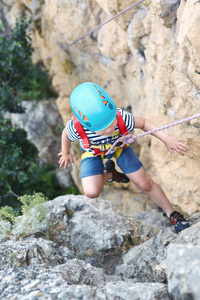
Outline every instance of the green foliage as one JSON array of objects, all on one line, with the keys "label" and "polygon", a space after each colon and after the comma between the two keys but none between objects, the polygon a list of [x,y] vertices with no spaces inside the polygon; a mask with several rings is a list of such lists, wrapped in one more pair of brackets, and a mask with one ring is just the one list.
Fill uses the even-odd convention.
[{"label": "green foliage", "polygon": [[1,135],[0,144],[0,186],[3,190],[5,187],[8,191],[12,186],[16,186],[16,190],[18,190],[17,186],[19,183],[19,187],[21,187],[21,184],[28,180],[29,175],[31,166],[36,161],[37,157],[37,150],[34,145],[29,142],[26,138],[26,132],[21,129],[13,128],[9,120],[1,119],[0,122],[0,137]]},{"label": "green foliage", "polygon": [[0,221],[5,220],[3,221],[8,221],[12,224],[14,224],[16,216],[17,216],[16,213],[13,208],[9,206],[4,206],[6,207],[2,207],[0,210]]},{"label": "green foliage", "polygon": [[[44,194],[40,193],[36,193],[33,195],[25,195],[18,198],[18,199],[21,203],[21,211],[23,215],[28,215],[31,209],[34,208],[37,210],[40,206],[40,214],[42,214],[43,210],[41,207],[41,204],[47,201],[48,201],[48,199]],[[9,221],[12,224],[14,224],[16,220],[16,217],[19,216],[13,208],[9,206],[5,206],[0,208],[0,221],[5,220],[5,221]]]},{"label": "green foliage", "polygon": [[[40,223],[45,219],[47,212],[48,208],[43,205],[44,202],[48,201],[48,199],[43,193],[37,193],[33,195],[25,195],[18,198],[18,199],[21,204],[21,210],[24,217],[23,220],[23,225],[25,229],[25,233],[23,230],[20,234],[24,236],[28,235],[31,231],[35,230],[40,227]],[[0,209],[0,242],[4,241],[12,236],[12,231],[15,227],[19,220],[16,218],[20,215],[10,206],[6,206],[1,208]]]},{"label": "green foliage", "polygon": [[36,100],[47,99],[52,93],[49,87],[51,87],[50,80],[46,71],[44,70],[42,65],[36,65],[32,63],[31,56],[34,50],[31,43],[31,38],[27,30],[31,21],[26,21],[26,19],[21,19],[16,22],[16,27],[11,32],[9,36],[0,37],[0,111],[18,112],[22,112],[23,110],[20,104],[21,100]]},{"label": "green foliage", "polygon": [[[13,127],[10,121],[4,117],[3,112],[23,113],[23,109],[20,102],[25,99],[27,100],[46,99],[52,94],[49,87],[51,86],[49,76],[41,66],[37,66],[32,63],[31,56],[34,50],[31,43],[31,38],[28,29],[30,22],[23,19],[17,21],[16,26],[11,32],[11,35],[0,37],[0,206],[11,205],[14,209],[15,213],[20,213],[21,203],[15,200],[18,197],[25,194],[34,194],[38,192],[43,192],[50,200],[61,194],[66,194],[72,192],[71,188],[67,189],[61,189],[56,179],[54,166],[47,165],[43,166],[39,161],[37,148],[27,140],[26,132],[21,129]],[[79,193],[77,189],[73,188],[75,194]]]},{"label": "green foliage", "polygon": [[37,208],[43,203],[47,201],[48,201],[48,199],[44,194],[40,193],[37,193],[33,195],[25,195],[18,198],[18,199],[22,204],[21,210],[24,215],[27,215],[33,207],[36,208]]},{"label": "green foliage", "polygon": [[[25,215],[29,215],[30,212],[34,207],[35,211],[35,216],[40,223],[45,217],[47,212],[47,208],[41,205],[43,203],[47,201],[48,201],[48,199],[44,194],[40,193],[37,193],[33,195],[25,195],[18,198],[18,199],[22,204],[21,210],[24,216]],[[33,226],[35,225],[33,224],[32,224]]]},{"label": "green foliage", "polygon": [[81,252],[77,254],[77,258],[81,260],[84,260],[85,258],[85,252]]}]

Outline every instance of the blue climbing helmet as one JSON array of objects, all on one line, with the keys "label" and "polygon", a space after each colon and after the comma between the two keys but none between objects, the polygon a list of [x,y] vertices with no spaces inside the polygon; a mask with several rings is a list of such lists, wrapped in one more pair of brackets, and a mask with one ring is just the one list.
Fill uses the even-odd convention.
[{"label": "blue climbing helmet", "polygon": [[114,120],[116,116],[116,107],[112,97],[99,86],[97,84],[90,82],[85,82],[76,87],[72,92],[70,98],[70,104],[73,111],[75,115],[83,126],[92,131],[100,131],[108,127]]}]

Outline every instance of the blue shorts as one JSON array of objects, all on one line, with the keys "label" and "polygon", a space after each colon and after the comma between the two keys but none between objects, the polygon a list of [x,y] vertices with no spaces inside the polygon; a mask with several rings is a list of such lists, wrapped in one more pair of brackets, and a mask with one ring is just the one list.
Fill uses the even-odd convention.
[{"label": "blue shorts", "polygon": [[[124,174],[127,174],[135,172],[139,170],[142,166],[142,164],[131,146],[127,146],[129,147],[124,148],[121,154],[117,159],[116,161],[118,165]],[[81,162],[81,178],[87,177],[90,176],[102,174],[103,176],[104,171],[104,167],[103,162],[101,156],[93,156],[95,157],[90,157],[84,158]]]}]

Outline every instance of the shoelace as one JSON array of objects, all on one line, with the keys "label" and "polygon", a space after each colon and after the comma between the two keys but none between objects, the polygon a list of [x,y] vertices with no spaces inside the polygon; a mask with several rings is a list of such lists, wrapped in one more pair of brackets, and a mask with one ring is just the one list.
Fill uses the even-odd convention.
[{"label": "shoelace", "polygon": [[178,213],[176,213],[171,217],[170,218],[171,222],[176,225],[178,222],[186,222],[186,221],[183,216],[183,215],[177,212]]}]

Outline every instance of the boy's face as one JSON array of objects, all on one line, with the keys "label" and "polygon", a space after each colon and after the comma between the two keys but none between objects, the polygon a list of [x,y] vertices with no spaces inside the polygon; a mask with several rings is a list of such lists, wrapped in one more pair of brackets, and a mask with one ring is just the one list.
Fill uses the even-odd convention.
[{"label": "boy's face", "polygon": [[101,135],[108,136],[112,136],[115,130],[115,128],[117,125],[117,118],[115,118],[113,122],[106,128],[100,131],[95,132],[96,134]]}]

